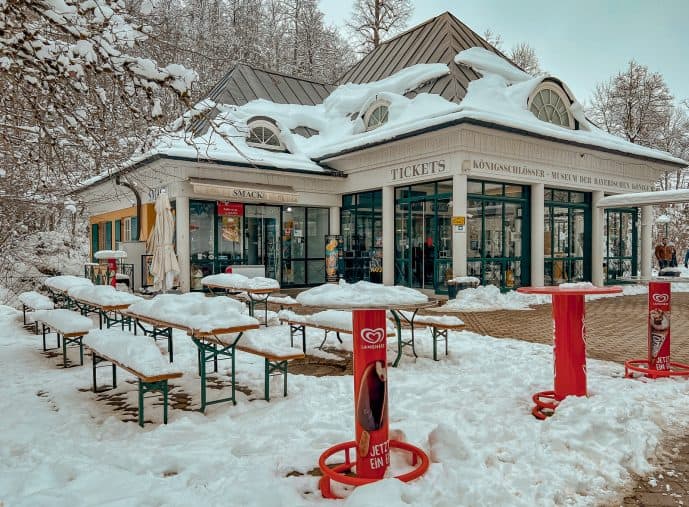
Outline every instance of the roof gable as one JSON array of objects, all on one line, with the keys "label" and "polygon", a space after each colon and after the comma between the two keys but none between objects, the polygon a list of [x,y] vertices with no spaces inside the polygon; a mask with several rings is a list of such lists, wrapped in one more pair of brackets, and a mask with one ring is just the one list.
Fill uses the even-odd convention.
[{"label": "roof gable", "polygon": [[422,63],[442,63],[448,65],[451,74],[436,79],[419,88],[416,93],[424,92],[437,94],[450,101],[459,102],[466,94],[469,82],[481,77],[474,70],[466,66],[456,64],[453,59],[459,52],[472,47],[482,47],[506,59],[506,56],[450,13],[446,12],[412,28],[381,44],[346,72],[339,81],[341,84],[349,82],[364,83],[380,80],[393,74],[403,68]]},{"label": "roof gable", "polygon": [[[263,99],[276,103],[287,104],[312,105],[321,104],[336,86],[305,79],[299,78],[280,73],[252,67],[241,63],[233,66],[204,98],[220,104],[228,104],[240,106],[257,99]],[[203,118],[192,123],[191,129],[196,135],[205,132],[210,124]]]}]

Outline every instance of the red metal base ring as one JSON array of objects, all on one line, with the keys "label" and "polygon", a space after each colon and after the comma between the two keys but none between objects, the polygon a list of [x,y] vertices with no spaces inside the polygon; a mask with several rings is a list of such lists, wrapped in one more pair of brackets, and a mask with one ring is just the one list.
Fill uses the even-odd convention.
[{"label": "red metal base ring", "polygon": [[650,378],[662,378],[676,376],[689,376],[689,365],[684,364],[682,363],[670,362],[670,370],[659,370],[651,369],[647,359],[633,359],[625,362],[625,377],[629,378],[633,378],[633,372],[641,373]]},{"label": "red metal base ring", "polygon": [[[541,420],[545,419],[553,414],[558,404],[558,401],[555,397],[555,391],[544,391],[536,393],[531,397],[535,404],[536,404],[532,410],[532,414],[537,418]],[[544,398],[552,401],[544,401],[540,398]]]},{"label": "red metal base ring", "polygon": [[[350,471],[357,464],[351,461],[349,450],[357,448],[357,442],[349,441],[332,446],[321,455],[318,464],[324,475],[319,481],[322,497],[330,499],[340,499],[331,491],[331,480],[343,484],[354,486],[358,486],[375,482],[381,479],[373,478],[364,478],[343,474]],[[389,444],[391,448],[401,449],[412,454],[412,465],[417,465],[414,470],[395,477],[399,480],[406,482],[416,479],[426,472],[429,466],[429,458],[422,450],[415,446],[407,443],[390,439]],[[344,451],[345,463],[331,467],[326,464],[326,459],[340,451]]]}]

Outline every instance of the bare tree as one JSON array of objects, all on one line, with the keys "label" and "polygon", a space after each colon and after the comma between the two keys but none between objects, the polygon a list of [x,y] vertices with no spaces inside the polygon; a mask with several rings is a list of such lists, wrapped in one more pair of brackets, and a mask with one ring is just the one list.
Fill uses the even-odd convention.
[{"label": "bare tree", "polygon": [[657,148],[661,142],[661,134],[673,111],[673,98],[661,74],[649,71],[648,67],[631,60],[624,71],[620,72],[609,80],[596,86],[588,113],[593,121],[609,132],[624,138],[631,142]]},{"label": "bare tree", "polygon": [[509,55],[511,60],[522,69],[533,76],[541,75],[543,72],[540,66],[540,63],[534,48],[524,41],[514,46],[511,50]]},{"label": "bare tree", "polygon": [[383,36],[390,36],[404,29],[413,11],[412,0],[355,0],[352,16],[347,24],[355,39],[359,52],[368,53],[380,44]]},{"label": "bare tree", "polygon": [[503,44],[503,40],[501,35],[490,28],[488,28],[483,32],[483,37],[490,45],[499,50],[502,51]]}]

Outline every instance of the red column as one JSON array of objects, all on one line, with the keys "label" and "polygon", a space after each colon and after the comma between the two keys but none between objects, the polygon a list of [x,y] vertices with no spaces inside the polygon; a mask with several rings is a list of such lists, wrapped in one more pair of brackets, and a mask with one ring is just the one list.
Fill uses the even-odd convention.
[{"label": "red column", "polygon": [[356,475],[362,478],[383,478],[390,462],[389,447],[388,408],[387,393],[386,310],[353,310],[353,357],[355,420],[355,430],[357,446]]},{"label": "red column", "polygon": [[671,315],[671,284],[668,282],[650,282],[648,289],[648,362],[650,370],[670,370],[670,353],[671,331],[670,319]]},{"label": "red column", "polygon": [[116,281],[117,267],[117,263],[116,259],[112,258],[108,260],[108,271],[112,274],[112,278],[110,282],[110,284],[114,287],[116,287],[117,279]]},{"label": "red column", "polygon": [[586,340],[585,317],[585,303],[583,295],[568,295],[552,294],[552,306],[554,325],[554,381],[555,399],[561,400],[570,395],[583,396],[587,395],[586,374]]}]

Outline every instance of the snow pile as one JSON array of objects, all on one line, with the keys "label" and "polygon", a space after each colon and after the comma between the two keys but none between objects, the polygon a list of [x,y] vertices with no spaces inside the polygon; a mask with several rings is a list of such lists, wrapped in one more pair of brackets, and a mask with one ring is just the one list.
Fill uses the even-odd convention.
[{"label": "snow pile", "polygon": [[[352,439],[352,376],[288,375],[289,397],[281,397],[279,377],[270,389],[276,394],[270,403],[261,400],[264,382],[263,358],[241,352],[236,355],[237,381],[253,393],[237,392],[237,406],[227,403],[211,406],[204,415],[194,410],[199,404],[197,349],[183,332],[175,332],[175,365],[185,375],[171,383],[172,397],[181,392],[190,397],[191,409],[171,408],[169,425],[161,425],[162,411],[156,400],[145,399],[148,425],[141,430],[127,412],[137,406],[137,387],[124,380],[113,394],[119,402],[113,406],[85,391],[91,386],[91,368],[73,368],[67,375],[36,353],[37,343],[16,338],[30,335],[22,329],[15,310],[0,308],[0,411],[3,415],[0,436],[0,490],[7,505],[113,505],[117,504],[216,505],[228,502],[248,507],[280,506],[323,507],[335,505],[318,494],[318,478],[308,474],[326,447]],[[552,347],[461,332],[450,334],[451,354],[438,363],[423,357],[388,369],[389,409],[392,428],[403,431],[408,441],[421,447],[432,459],[426,475],[408,484],[391,479],[357,489],[347,500],[334,503],[351,507],[388,506],[507,505],[512,506],[557,505],[580,506],[618,504],[636,474],[649,473],[661,439],[679,437],[687,431],[689,381],[674,379],[643,381],[624,379],[621,365],[597,361],[588,361],[589,398],[566,398],[549,421],[539,422],[530,414],[532,393],[552,387]],[[251,331],[255,340],[276,336],[289,344],[289,326]],[[218,435],[223,435],[223,453],[207,451],[217,447]],[[221,362],[219,379],[227,380]],[[55,438],[55,428],[61,428],[60,438]],[[123,380],[133,377],[122,371]]]},{"label": "snow pile", "polygon": [[94,258],[99,259],[122,259],[127,257],[127,252],[120,250],[100,250],[94,253]]},{"label": "snow pile", "polygon": [[113,287],[108,285],[98,285],[90,286],[77,286],[68,290],[68,295],[80,301],[84,301],[95,305],[104,306],[111,306],[130,305],[143,300],[141,297],[133,295],[127,292],[119,291]]},{"label": "snow pile", "polygon": [[50,277],[45,280],[44,283],[48,288],[62,292],[67,292],[71,289],[76,287],[93,286],[93,284],[89,279],[82,277],[70,275],[60,275],[58,276]]},{"label": "snow pile", "polygon": [[129,311],[134,314],[173,324],[178,327],[191,329],[205,332],[242,326],[258,325],[258,320],[245,314],[245,304],[225,296],[207,297],[201,293],[187,293],[182,295],[170,294],[161,294],[149,300],[143,300],[130,306]]},{"label": "snow pile", "polygon": [[177,367],[169,363],[168,359],[163,356],[153,340],[148,339],[115,329],[93,330],[84,338],[84,345],[109,358],[117,361],[148,377],[153,377],[157,375],[176,373],[182,373]]},{"label": "snow pile", "polygon": [[334,310],[327,310],[307,316],[305,320],[318,326],[323,326],[346,330],[351,332],[353,324],[352,317],[352,312],[348,311]]},{"label": "snow pile", "polygon": [[362,281],[350,285],[345,280],[340,280],[338,284],[325,284],[300,293],[297,297],[297,302],[305,306],[367,308],[374,308],[384,306],[395,306],[421,304],[428,303],[428,297],[415,289],[399,286],[388,286]]},{"label": "snow pile", "polygon": [[476,277],[470,276],[458,276],[448,280],[448,283],[453,282],[451,283],[464,284],[476,284],[476,285],[480,284],[480,279]]},{"label": "snow pile", "polygon": [[32,313],[35,321],[41,322],[55,331],[58,330],[62,333],[76,333],[90,330],[95,326],[91,319],[73,311],[65,309],[55,309],[51,310],[38,310]]},{"label": "snow pile", "polygon": [[222,273],[204,277],[200,282],[204,285],[208,285],[231,289],[251,290],[272,289],[280,289],[279,281],[270,278],[262,277],[254,277],[250,278],[241,274],[233,273]]},{"label": "snow pile", "polygon": [[290,340],[284,340],[285,337],[274,333],[268,333],[256,330],[251,330],[243,333],[238,344],[239,347],[247,347],[262,352],[281,356],[298,355],[303,354],[301,347],[294,347],[290,345]]},{"label": "snow pile", "polygon": [[[438,315],[439,316],[431,315],[417,315],[414,318],[414,325],[427,325],[431,326],[437,324],[447,326],[460,326],[464,325],[464,322],[456,316]],[[411,321],[413,314],[412,312],[404,311],[399,312],[407,321]]]},{"label": "snow pile", "polygon": [[450,300],[438,309],[440,311],[452,311],[456,312],[477,311],[510,310],[528,310],[533,305],[550,303],[551,299],[548,295],[531,295],[523,294],[512,291],[502,293],[498,287],[491,285],[487,285],[474,288],[470,288],[459,291],[455,299]]},{"label": "snow pile", "polygon": [[465,50],[456,55],[454,61],[458,64],[463,64],[471,67],[482,75],[493,74],[501,76],[510,84],[524,82],[533,79],[533,76],[517,68],[505,59],[497,56],[494,52],[478,47],[473,47]]},{"label": "snow pile", "polygon": [[34,291],[30,291],[22,293],[18,296],[19,301],[27,307],[36,310],[50,310],[54,309],[54,304],[51,299],[44,295]]}]

